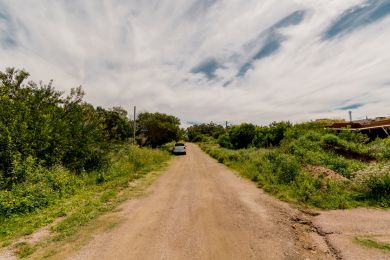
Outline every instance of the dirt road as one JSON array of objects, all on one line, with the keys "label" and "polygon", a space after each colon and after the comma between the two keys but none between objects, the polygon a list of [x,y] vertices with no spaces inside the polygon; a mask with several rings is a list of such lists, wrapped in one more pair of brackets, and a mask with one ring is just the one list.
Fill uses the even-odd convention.
[{"label": "dirt road", "polygon": [[149,194],[142,198],[128,201],[122,207],[120,213],[125,220],[108,232],[97,236],[68,259],[329,259],[342,258],[320,229],[312,223],[313,218],[264,193],[252,183],[237,176],[228,169],[205,154],[196,145],[188,144],[188,155],[176,158],[167,171],[150,187]]},{"label": "dirt road", "polygon": [[121,212],[126,220],[108,233],[98,235],[87,245],[68,259],[277,259],[290,258],[294,259],[317,258],[333,258],[325,243],[315,232],[309,232],[310,227],[299,222],[305,222],[302,213],[265,194],[251,183],[236,176],[225,167],[202,152],[197,146],[188,144],[188,155],[175,159],[167,172],[150,188],[150,194],[144,198],[130,201],[123,206]]}]

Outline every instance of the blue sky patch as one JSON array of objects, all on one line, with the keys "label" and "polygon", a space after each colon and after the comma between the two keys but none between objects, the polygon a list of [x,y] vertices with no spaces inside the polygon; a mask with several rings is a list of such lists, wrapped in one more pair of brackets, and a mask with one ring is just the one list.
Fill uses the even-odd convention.
[{"label": "blue sky patch", "polygon": [[237,77],[241,77],[245,76],[246,72],[251,69],[253,68],[252,61],[246,63],[242,66],[241,66],[238,72]]},{"label": "blue sky patch", "polygon": [[299,10],[295,11],[289,15],[282,19],[273,26],[272,29],[276,29],[283,28],[291,26],[297,25],[303,21],[306,12],[304,11],[306,10]]},{"label": "blue sky patch", "polygon": [[266,31],[267,36],[264,43],[261,47],[250,60],[240,67],[236,77],[243,77],[249,69],[254,68],[252,63],[256,60],[260,60],[268,57],[277,52],[280,48],[282,44],[286,39],[283,35],[278,32],[278,29],[297,25],[303,21],[305,14],[305,10],[297,10],[282,19],[275,24]]},{"label": "blue sky patch", "polygon": [[281,44],[284,40],[285,39],[284,37],[280,35],[275,33],[275,34],[270,35],[263,46],[262,47],[255,55],[253,58],[255,60],[259,60],[267,57],[278,51],[281,46]]},{"label": "blue sky patch", "polygon": [[344,106],[339,108],[339,110],[350,110],[357,109],[363,106],[365,104],[361,103],[355,103],[350,105]]},{"label": "blue sky patch", "polygon": [[0,6],[0,28],[4,28],[0,31],[0,45],[5,48],[8,48],[16,46],[16,40],[14,35],[14,31],[15,29],[9,15],[5,12],[4,13],[4,9]]},{"label": "blue sky patch", "polygon": [[378,21],[382,19],[390,14],[390,0],[369,0],[361,5],[356,6],[347,10],[337,19],[333,23],[325,32],[323,36],[324,39],[331,39],[336,37],[341,36],[371,24]]},{"label": "blue sky patch", "polygon": [[191,70],[191,73],[196,73],[194,74],[200,73],[204,74],[209,80],[215,79],[216,77],[215,73],[217,69],[223,67],[213,58],[209,59],[208,59],[200,63],[201,64]]}]

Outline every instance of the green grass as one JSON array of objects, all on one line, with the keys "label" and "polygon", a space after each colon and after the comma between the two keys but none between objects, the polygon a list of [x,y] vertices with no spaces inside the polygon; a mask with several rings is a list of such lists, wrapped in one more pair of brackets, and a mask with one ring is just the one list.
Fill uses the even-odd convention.
[{"label": "green grass", "polygon": [[[121,202],[126,199],[129,192],[129,183],[137,179],[143,178],[153,171],[160,169],[169,160],[170,156],[167,152],[131,146],[119,146],[111,153],[111,165],[103,172],[97,172],[78,176],[77,179],[82,185],[74,193],[61,197],[56,197],[47,207],[39,208],[29,213],[19,214],[15,214],[0,217],[0,246],[6,246],[19,237],[31,234],[36,230],[51,223],[60,217],[65,218],[52,227],[56,240],[61,240],[74,234],[83,226],[102,213],[112,210]],[[32,249],[27,250],[27,246],[21,245],[20,255],[31,253]]]},{"label": "green grass", "polygon": [[360,237],[356,237],[354,240],[354,242],[364,246],[366,247],[380,249],[385,251],[390,252],[390,244],[388,243],[384,243],[380,242],[367,238]]},{"label": "green grass", "polygon": [[[327,209],[342,209],[362,206],[389,207],[388,199],[388,178],[384,177],[378,177],[380,181],[369,182],[370,178],[362,182],[354,181],[354,172],[367,167],[363,162],[343,157],[314,147],[312,150],[316,153],[306,153],[310,150],[304,149],[304,153],[297,152],[298,148],[302,150],[302,145],[295,147],[295,152],[289,153],[285,146],[274,148],[251,148],[238,150],[234,150],[221,147],[213,141],[205,143],[200,143],[201,148],[220,162],[233,169],[241,175],[257,183],[259,187],[272,194],[278,198],[289,202],[301,204],[306,206]],[[351,179],[348,181],[339,181],[326,178],[322,175],[316,176],[309,174],[304,167],[309,162],[318,165],[322,165],[332,169],[333,167]],[[372,193],[381,190],[382,197],[377,199],[372,197]]]}]

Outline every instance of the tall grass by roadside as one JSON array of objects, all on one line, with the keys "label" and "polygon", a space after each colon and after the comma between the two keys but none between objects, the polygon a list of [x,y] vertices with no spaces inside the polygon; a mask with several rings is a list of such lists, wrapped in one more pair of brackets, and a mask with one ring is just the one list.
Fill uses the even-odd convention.
[{"label": "tall grass by roadside", "polygon": [[73,234],[77,229],[102,212],[109,210],[114,206],[118,192],[128,187],[129,183],[162,166],[170,157],[168,153],[163,151],[137,147],[130,145],[119,145],[114,147],[109,157],[111,162],[103,169],[97,171],[76,175],[61,167],[43,168],[31,161],[27,161],[23,170],[32,176],[27,181],[14,186],[11,190],[0,190],[0,240],[5,246],[10,239],[31,233],[38,228],[47,224],[61,216],[66,218],[52,229],[61,236],[67,236]]},{"label": "tall grass by roadside", "polygon": [[[283,139],[278,147],[258,148],[254,147],[236,150],[222,147],[216,143],[215,139],[209,138],[207,142],[200,143],[201,148],[221,163],[225,164],[256,183],[265,190],[284,200],[300,203],[310,206],[327,209],[347,208],[359,206],[369,206],[390,207],[390,172],[385,166],[389,164],[386,156],[388,147],[385,141],[367,144],[349,141],[345,137],[341,137],[334,134],[312,131],[307,131],[295,137],[291,134]],[[314,174],[307,170],[307,165],[317,165],[334,171],[335,175],[345,176],[335,179],[321,173]],[[365,169],[364,179],[360,177]],[[366,169],[371,164],[371,170]],[[378,153],[371,153],[374,149]],[[370,164],[371,159],[376,161]],[[381,167],[385,169],[379,171]]]}]

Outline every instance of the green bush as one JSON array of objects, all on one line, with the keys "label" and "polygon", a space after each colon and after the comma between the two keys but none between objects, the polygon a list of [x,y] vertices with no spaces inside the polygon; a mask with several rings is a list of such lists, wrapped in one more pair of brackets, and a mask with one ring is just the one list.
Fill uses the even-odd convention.
[{"label": "green bush", "polygon": [[382,154],[384,159],[390,159],[390,145],[388,145],[383,149],[383,153]]},{"label": "green bush", "polygon": [[128,184],[129,180],[135,179],[151,170],[156,166],[167,160],[169,157],[168,153],[162,151],[136,147],[131,145],[124,146],[115,146],[114,152],[110,155],[111,159],[107,167],[85,174],[75,175],[61,166],[55,166],[48,168],[41,165],[30,157],[25,161],[20,163],[15,169],[22,171],[25,177],[25,181],[13,185],[11,189],[7,190],[0,190],[0,217],[9,217],[15,214],[24,214],[32,212],[38,209],[47,207],[55,203],[58,199],[65,198],[81,191],[86,187],[91,187],[115,180],[122,176],[128,176],[124,184]]},{"label": "green bush", "polygon": [[191,141],[194,142],[200,142],[204,141],[204,139],[203,135],[199,134],[198,134],[194,136],[193,136]]},{"label": "green bush", "polygon": [[187,128],[187,134],[189,141],[194,142],[199,142],[203,141],[203,136],[214,137],[212,138],[218,139],[220,135],[224,134],[226,131],[224,127],[220,125],[211,122],[207,124],[198,124],[191,126]]},{"label": "green bush", "polygon": [[254,146],[260,148],[260,147],[264,147],[279,146],[282,141],[284,138],[287,132],[292,126],[290,122],[274,122],[269,125],[270,126],[264,127],[258,127],[257,126],[255,135],[253,141]]},{"label": "green bush", "polygon": [[61,92],[55,90],[51,82],[47,85],[30,82],[23,84],[29,74],[23,71],[8,68],[4,73],[0,71],[0,179],[2,179],[0,189],[10,189],[13,185],[24,181],[23,171],[17,169],[19,161],[23,161],[30,157],[37,159],[43,165],[47,167],[60,164],[74,171],[79,172],[96,169],[104,164],[107,151],[107,142],[104,135],[102,115],[97,112],[93,106],[83,101],[84,92],[81,87],[73,89],[67,97],[63,97]]},{"label": "green bush", "polygon": [[55,167],[51,169],[47,169],[39,165],[34,165],[32,160],[28,159],[22,167],[27,171],[25,173],[27,177],[25,182],[15,185],[9,190],[0,190],[0,216],[9,216],[18,213],[28,213],[40,208],[46,207],[52,203],[57,199],[64,196],[72,194],[80,187],[81,183],[82,182],[61,167]]},{"label": "green bush", "polygon": [[388,160],[389,158],[390,160],[390,138],[383,139],[379,139],[379,138],[374,141],[368,144],[369,153],[372,154],[375,158]]},{"label": "green bush", "polygon": [[256,129],[254,125],[252,124],[243,123],[243,124],[235,126],[230,127],[228,131],[229,138],[231,145],[234,149],[240,149],[249,147],[252,143],[255,136]]},{"label": "green bush", "polygon": [[381,201],[386,201],[387,205],[390,205],[390,173],[388,173],[384,175],[373,175],[368,178],[367,179],[365,183],[368,189],[367,193],[367,197],[370,199]]},{"label": "green bush", "polygon": [[338,135],[339,138],[347,141],[357,143],[364,144],[368,143],[370,139],[369,138],[368,136],[362,133],[355,131],[340,131],[340,133]]},{"label": "green bush", "polygon": [[322,137],[323,144],[331,146],[335,146],[339,145],[340,141],[340,140],[337,135],[331,134],[327,134]]},{"label": "green bush", "polygon": [[[388,197],[386,189],[389,180],[385,178],[377,179],[370,179],[361,186],[352,178],[358,170],[364,169],[365,164],[357,160],[347,159],[340,155],[335,154],[322,148],[322,136],[310,131],[288,142],[283,143],[282,147],[269,149],[258,149],[254,148],[235,150],[223,148],[213,143],[201,144],[202,149],[221,162],[236,170],[246,177],[255,182],[266,191],[275,194],[278,198],[301,203],[311,206],[327,209],[348,208],[368,204],[388,207]],[[351,179],[352,181],[333,180],[321,175],[316,176],[305,172],[304,164],[324,165]],[[339,138],[340,142],[345,141]]]},{"label": "green bush", "polygon": [[175,142],[170,142],[165,144],[164,144],[161,146],[161,150],[171,153],[172,153]]},{"label": "green bush", "polygon": [[[73,88],[68,96],[63,96],[62,92],[56,91],[52,85],[52,80],[48,85],[31,82],[25,83],[29,73],[8,67],[4,72],[0,72],[0,217],[14,214],[27,213],[39,208],[46,207],[58,198],[72,194],[82,185],[89,184],[103,183],[116,175],[112,173],[114,167],[108,155],[111,148],[118,144],[127,140],[131,135],[132,125],[127,118],[127,112],[119,107],[111,109],[96,108],[83,100],[85,94],[81,87]],[[148,144],[155,146],[162,141],[171,141],[176,139],[180,132],[180,121],[175,117],[158,113],[144,113],[139,114],[138,122],[140,127],[139,132],[144,134]],[[153,154],[134,149],[126,157],[125,168],[128,174],[129,167],[140,175],[140,171],[148,169],[148,164],[155,165],[153,160],[156,156],[146,157]]]},{"label": "green bush", "polygon": [[228,134],[223,134],[219,136],[218,141],[217,141],[220,146],[226,148],[231,148],[231,143],[230,138]]},{"label": "green bush", "polygon": [[298,161],[294,156],[286,154],[278,154],[270,153],[268,157],[268,159],[271,163],[273,168],[273,172],[275,173],[277,177],[278,183],[282,184],[286,184],[291,182],[295,180],[296,177],[300,172],[301,167],[299,162]]}]

